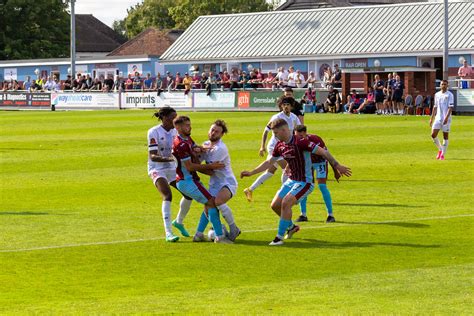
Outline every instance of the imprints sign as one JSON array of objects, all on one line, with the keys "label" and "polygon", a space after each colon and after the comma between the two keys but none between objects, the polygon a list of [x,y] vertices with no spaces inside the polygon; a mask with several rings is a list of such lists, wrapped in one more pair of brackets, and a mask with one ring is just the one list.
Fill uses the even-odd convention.
[{"label": "imprints sign", "polygon": [[17,80],[17,68],[5,68],[4,71],[4,80]]},{"label": "imprints sign", "polygon": [[156,92],[127,92],[125,93],[121,93],[121,108],[151,108],[168,106],[176,108],[191,107],[191,102],[192,100],[189,95],[186,95],[182,92],[162,92],[159,97]]},{"label": "imprints sign", "polygon": [[128,74],[135,74],[137,71],[141,76],[142,74],[142,64],[138,63],[136,64],[128,64]]}]

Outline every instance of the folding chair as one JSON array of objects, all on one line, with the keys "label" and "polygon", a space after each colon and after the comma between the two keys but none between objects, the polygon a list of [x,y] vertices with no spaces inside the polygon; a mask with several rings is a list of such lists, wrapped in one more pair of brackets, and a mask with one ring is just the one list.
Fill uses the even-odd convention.
[{"label": "folding chair", "polygon": [[415,113],[413,114],[420,115],[421,115],[422,111],[423,103],[423,97],[422,95],[418,95],[415,99],[415,106],[414,104],[415,109]]},{"label": "folding chair", "polygon": [[411,95],[407,95],[405,98],[405,106],[407,109],[408,112],[410,109],[413,110],[413,106],[412,101],[413,103],[413,97]]}]

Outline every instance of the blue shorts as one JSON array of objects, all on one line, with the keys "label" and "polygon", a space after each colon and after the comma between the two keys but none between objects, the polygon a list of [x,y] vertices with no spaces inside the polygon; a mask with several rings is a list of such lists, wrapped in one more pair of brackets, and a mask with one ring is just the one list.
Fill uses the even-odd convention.
[{"label": "blue shorts", "polygon": [[178,181],[176,185],[179,191],[183,194],[187,196],[200,203],[205,204],[213,197],[200,181],[192,180],[182,180]]},{"label": "blue shorts", "polygon": [[315,171],[317,180],[318,179],[327,179],[328,171],[328,164],[326,160],[325,162],[315,163],[312,164],[313,170]]},{"label": "blue shorts", "polygon": [[281,187],[277,194],[280,198],[284,198],[288,193],[294,196],[299,201],[309,195],[314,189],[314,184],[310,183],[302,182],[289,179],[281,186]]}]

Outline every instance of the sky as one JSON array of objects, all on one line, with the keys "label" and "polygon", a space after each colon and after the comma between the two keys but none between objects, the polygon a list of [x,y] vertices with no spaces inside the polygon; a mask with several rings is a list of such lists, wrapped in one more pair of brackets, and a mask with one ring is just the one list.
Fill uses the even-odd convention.
[{"label": "sky", "polygon": [[127,16],[127,9],[133,6],[138,3],[142,3],[142,0],[76,0],[75,5],[75,10],[77,14],[91,14],[109,26],[111,26],[115,20],[121,20]]}]

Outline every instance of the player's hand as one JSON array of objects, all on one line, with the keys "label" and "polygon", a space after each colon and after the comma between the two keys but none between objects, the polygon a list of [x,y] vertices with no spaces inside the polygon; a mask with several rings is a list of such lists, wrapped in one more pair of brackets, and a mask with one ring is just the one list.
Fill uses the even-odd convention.
[{"label": "player's hand", "polygon": [[444,125],[448,124],[449,117],[446,117],[443,122],[443,126]]},{"label": "player's hand", "polygon": [[225,167],[225,164],[221,162],[213,162],[207,165],[211,166],[211,168],[212,170],[221,169]]},{"label": "player's hand", "polygon": [[340,179],[342,175],[340,173],[337,169],[333,169],[334,173],[335,180],[339,183],[339,179]]},{"label": "player's hand", "polygon": [[240,175],[240,178],[248,177],[252,176],[251,175],[250,171],[242,171]]},{"label": "player's hand", "polygon": [[259,155],[262,157],[265,155],[266,151],[266,149],[262,147],[261,147],[259,151]]},{"label": "player's hand", "polygon": [[432,127],[433,121],[432,117],[431,119],[430,117],[430,123],[429,121],[430,127]]},{"label": "player's hand", "polygon": [[341,176],[344,175],[348,177],[350,177],[352,174],[351,169],[347,167],[340,164],[336,166],[336,170],[340,173]]}]

